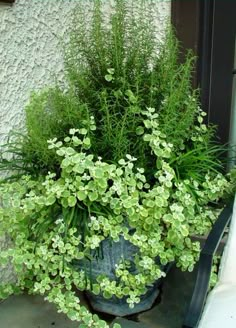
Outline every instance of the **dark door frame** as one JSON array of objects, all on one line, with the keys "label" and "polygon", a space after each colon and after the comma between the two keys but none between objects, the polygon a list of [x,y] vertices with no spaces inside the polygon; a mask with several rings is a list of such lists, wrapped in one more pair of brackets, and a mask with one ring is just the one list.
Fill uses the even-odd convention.
[{"label": "dark door frame", "polygon": [[194,79],[194,86],[200,87],[201,91],[201,101],[202,107],[208,114],[208,121],[218,126],[218,135],[222,143],[228,142],[230,125],[233,75],[232,75],[234,59],[235,40],[236,28],[236,0],[172,0],[172,23],[176,30],[177,35],[183,47],[183,51],[188,48],[192,48],[198,59],[196,63],[196,71]]}]

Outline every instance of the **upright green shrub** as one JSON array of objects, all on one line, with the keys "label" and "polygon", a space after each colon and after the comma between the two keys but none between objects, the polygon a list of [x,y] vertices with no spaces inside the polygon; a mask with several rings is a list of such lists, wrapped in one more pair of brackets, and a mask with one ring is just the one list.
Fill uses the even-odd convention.
[{"label": "upright green shrub", "polygon": [[[57,155],[50,152],[47,147],[47,140],[55,138],[62,140],[67,134],[70,128],[77,128],[86,127],[89,131],[92,152],[97,156],[101,156],[106,162],[117,162],[120,158],[124,158],[127,153],[131,154],[138,159],[139,166],[146,168],[147,174],[151,175],[156,165],[155,159],[150,153],[146,144],[141,137],[144,128],[141,112],[147,108],[154,108],[159,117],[160,128],[174,146],[172,163],[176,170],[187,171],[183,166],[188,162],[182,161],[180,167],[176,159],[183,153],[195,154],[195,160],[194,170],[200,170],[197,174],[203,175],[207,173],[209,165],[219,170],[219,162],[215,160],[217,152],[207,151],[212,148],[210,142],[213,131],[211,127],[201,131],[201,139],[195,137],[196,131],[195,123],[199,115],[198,100],[198,91],[192,90],[191,81],[194,58],[190,52],[183,63],[179,63],[179,44],[171,27],[167,26],[163,42],[158,41],[154,13],[148,1],[131,2],[123,0],[116,0],[114,7],[109,15],[105,16],[103,10],[104,2],[95,0],[90,3],[93,7],[91,12],[87,8],[87,1],[82,2],[75,13],[73,27],[70,33],[70,43],[64,46],[65,62],[65,90],[57,86],[32,96],[29,104],[26,108],[26,136],[17,141],[17,154],[13,161],[17,159],[17,167],[37,174],[59,170],[59,160]],[[92,132],[88,125],[90,116],[94,116],[97,130]],[[9,162],[4,161],[1,167],[6,167]],[[203,152],[206,156],[198,157]],[[206,161],[201,165],[205,157]],[[179,172],[179,176],[184,174]]]},{"label": "upright green shrub", "polygon": [[56,165],[58,167],[58,160],[57,156],[49,153],[47,141],[48,140],[56,136],[61,140],[65,138],[70,128],[78,126],[86,126],[88,119],[88,112],[86,104],[82,104],[72,91],[72,89],[66,92],[64,92],[57,87],[42,92],[39,94],[33,94],[30,102],[26,109],[26,121],[27,137],[26,141],[23,145],[24,152],[30,155],[40,168],[49,170],[54,170]]},{"label": "upright green shrub", "polygon": [[150,159],[145,154],[145,146],[141,138],[137,138],[136,130],[141,121],[140,116],[141,110],[147,107],[154,107],[159,114],[163,132],[168,135],[174,144],[179,145],[188,134],[189,128],[193,125],[196,115],[197,102],[192,99],[195,94],[191,87],[191,74],[194,58],[190,53],[183,64],[179,64],[178,58],[179,54],[179,46],[171,27],[167,28],[164,43],[157,42],[154,15],[145,1],[139,1],[130,8],[126,1],[120,0],[116,2],[115,12],[110,16],[110,24],[106,25],[100,1],[95,1],[93,15],[88,18],[81,9],[77,14],[72,34],[70,47],[66,53],[66,58],[68,77],[71,84],[77,91],[78,97],[88,104],[96,119],[98,128],[93,145],[94,151],[103,155],[106,160],[117,160],[130,152],[136,156],[145,167]]}]

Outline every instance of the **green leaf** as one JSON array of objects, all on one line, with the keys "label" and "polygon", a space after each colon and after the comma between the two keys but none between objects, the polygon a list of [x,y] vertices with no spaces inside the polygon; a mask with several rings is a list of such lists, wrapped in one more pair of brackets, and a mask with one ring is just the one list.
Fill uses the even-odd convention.
[{"label": "green leaf", "polygon": [[87,129],[83,128],[79,130],[80,134],[85,135],[88,133]]},{"label": "green leaf", "polygon": [[83,252],[79,252],[77,256],[77,260],[78,258],[79,260],[84,258],[85,256]]},{"label": "green leaf", "polygon": [[56,152],[58,156],[64,156],[65,154],[65,153],[64,149],[58,149]]},{"label": "green leaf", "polygon": [[[153,136],[149,134],[145,134],[143,138],[143,140],[147,142],[151,141],[152,137]],[[149,129],[151,126],[148,126]],[[145,125],[147,128],[146,124]]]},{"label": "green leaf", "polygon": [[118,162],[121,166],[122,164],[122,166],[126,164],[125,160],[124,159],[120,159]]},{"label": "green leaf", "polygon": [[67,156],[68,155],[69,156],[74,154],[75,152],[75,151],[72,147],[69,147],[65,148],[65,152]]},{"label": "green leaf", "polygon": [[86,146],[90,146],[91,144],[90,138],[86,137],[83,141],[83,144]]},{"label": "green leaf", "polygon": [[100,286],[98,284],[94,284],[96,285],[93,285],[93,290],[92,291],[95,295],[99,295],[100,291]]},{"label": "green leaf", "polygon": [[116,323],[115,323],[112,328],[121,328],[120,324]]},{"label": "green leaf", "polygon": [[116,171],[117,176],[121,176],[123,174],[123,170],[120,168],[119,167]]},{"label": "green leaf", "polygon": [[88,194],[88,196],[91,202],[92,200],[92,202],[96,200],[97,200],[98,196],[98,194],[95,190],[94,192]]},{"label": "green leaf", "polygon": [[148,211],[144,208],[140,211],[140,215],[144,217],[148,217]]},{"label": "green leaf", "polygon": [[103,297],[106,299],[110,299],[112,296],[112,294],[106,291],[103,292]]},{"label": "green leaf", "polygon": [[67,208],[68,206],[68,202],[67,198],[62,198],[61,203],[64,208]]},{"label": "green leaf", "polygon": [[152,207],[150,208],[155,207],[155,202],[152,200],[148,200],[146,203],[147,207]]},{"label": "green leaf", "polygon": [[72,138],[73,144],[74,146],[78,146],[82,144],[82,142],[77,136],[73,136]]},{"label": "green leaf", "polygon": [[85,191],[79,190],[81,191],[79,191],[76,193],[77,197],[80,201],[82,201],[86,199],[87,195]]},{"label": "green leaf", "polygon": [[82,164],[76,164],[73,168],[73,172],[80,173],[78,174],[83,174],[85,169],[83,169],[85,168],[80,165]]},{"label": "green leaf", "polygon": [[63,159],[63,160],[61,164],[61,168],[65,168],[69,166],[71,163],[71,161],[67,158]]},{"label": "green leaf", "polygon": [[151,225],[153,222],[153,217],[150,216],[146,219],[146,223]]},{"label": "green leaf", "polygon": [[135,210],[132,206],[131,208],[127,208],[126,212],[127,214],[127,215],[131,216],[135,214]]},{"label": "green leaf", "polygon": [[143,183],[142,182],[138,182],[137,185],[138,190],[139,189],[143,189]]},{"label": "green leaf", "polygon": [[108,67],[107,72],[112,75],[115,73],[115,69],[113,68],[109,68]]},{"label": "green leaf", "polygon": [[131,90],[127,90],[125,93],[128,97],[130,102],[133,104],[135,104],[137,102],[137,98],[136,98]]},{"label": "green leaf", "polygon": [[64,138],[65,143],[66,142],[70,142],[71,138],[67,136],[67,137]]},{"label": "green leaf", "polygon": [[132,207],[133,205],[132,200],[127,200],[123,202],[124,209],[125,207],[127,209]]},{"label": "green leaf", "polygon": [[102,169],[100,168],[95,168],[93,174],[95,178],[103,178],[104,174]]},{"label": "green leaf", "polygon": [[114,96],[117,98],[119,98],[123,96],[123,94],[121,90],[116,90],[118,91],[114,91]]},{"label": "green leaf", "polygon": [[67,314],[68,317],[72,320],[76,318],[78,314],[77,311],[73,310],[74,309],[69,309],[68,313]]},{"label": "green leaf", "polygon": [[98,186],[102,188],[106,188],[107,187],[107,183],[106,179],[98,179],[97,182]]},{"label": "green leaf", "polygon": [[68,199],[68,204],[70,207],[74,207],[75,206],[77,201],[75,196],[70,196]]},{"label": "green leaf", "polygon": [[125,295],[129,295],[130,291],[130,288],[126,286],[127,287],[124,287],[123,291]]},{"label": "green leaf", "polygon": [[104,275],[100,275],[98,276],[97,276],[96,280],[98,283],[102,283],[105,277],[106,279],[106,276]]},{"label": "green leaf", "polygon": [[55,146],[58,147],[58,148],[62,146],[64,144],[60,141],[59,140],[56,144],[55,142]]},{"label": "green leaf", "polygon": [[74,135],[77,131],[78,133],[78,129],[75,129],[73,128],[69,130],[69,134]]},{"label": "green leaf", "polygon": [[113,76],[111,74],[107,74],[106,76],[105,74],[105,80],[109,82],[111,82],[113,80]]},{"label": "green leaf", "polygon": [[182,236],[187,237],[189,234],[189,230],[187,226],[185,225],[181,225],[181,232]]},{"label": "green leaf", "polygon": [[108,327],[107,323],[105,321],[99,320],[101,321],[97,322],[98,326],[98,328],[104,328]]},{"label": "green leaf", "polygon": [[171,243],[173,244],[171,245],[178,245],[179,242],[183,240],[182,239],[181,235],[179,235],[177,231],[169,230],[167,236],[167,240]]},{"label": "green leaf", "polygon": [[93,315],[93,320],[97,322],[98,321],[100,320],[98,315],[96,314]]},{"label": "green leaf", "polygon": [[142,135],[144,132],[144,128],[140,126],[138,128],[137,126],[136,133],[138,135]]},{"label": "green leaf", "polygon": [[49,206],[55,203],[56,199],[57,198],[53,195],[49,195],[46,200],[45,205],[48,206]]}]

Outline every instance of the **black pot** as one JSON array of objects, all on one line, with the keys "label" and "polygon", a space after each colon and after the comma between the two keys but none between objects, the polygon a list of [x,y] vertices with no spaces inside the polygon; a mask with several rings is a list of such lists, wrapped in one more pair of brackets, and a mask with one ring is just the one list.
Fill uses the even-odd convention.
[{"label": "black pot", "polygon": [[[101,242],[100,256],[97,256],[97,252],[92,255],[92,260],[85,260],[78,263],[78,266],[86,271],[91,281],[96,283],[96,277],[102,274],[106,275],[111,280],[117,280],[115,273],[115,268],[116,264],[119,264],[122,259],[129,260],[132,264],[134,255],[138,252],[138,248],[122,237],[121,236],[119,241],[115,242],[108,238]],[[90,301],[91,305],[96,311],[110,314],[116,316],[126,316],[145,311],[151,308],[159,293],[159,287],[162,279],[158,279],[153,286],[149,287],[148,288],[146,293],[140,297],[140,302],[132,308],[130,308],[127,302],[127,296],[120,299],[115,296],[113,296],[109,299],[104,298],[102,294],[96,295],[89,291],[86,292],[87,297]],[[130,270],[134,274],[138,273],[134,268]]]}]

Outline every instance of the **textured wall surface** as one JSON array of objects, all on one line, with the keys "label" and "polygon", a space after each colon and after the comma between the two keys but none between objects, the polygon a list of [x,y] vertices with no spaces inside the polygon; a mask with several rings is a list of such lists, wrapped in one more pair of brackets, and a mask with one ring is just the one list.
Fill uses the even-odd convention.
[{"label": "textured wall surface", "polygon": [[[30,93],[34,90],[38,90],[47,85],[51,85],[54,81],[63,79],[63,58],[61,50],[61,39],[66,39],[71,25],[73,10],[78,3],[86,0],[16,0],[12,6],[0,4],[0,9],[0,145],[4,143],[7,134],[11,129],[15,129],[23,125],[24,107],[28,100]],[[170,1],[153,0],[152,2],[157,18],[157,24],[162,32],[167,17],[170,17]],[[0,273],[0,280],[9,274]],[[111,0],[107,0],[106,6],[109,6]],[[0,250],[1,248],[1,239],[0,241]]]},{"label": "textured wall surface", "polygon": [[[13,6],[5,5],[0,5],[0,144],[4,139],[4,134],[8,133],[11,128],[15,128],[21,125],[24,106],[29,98],[30,92],[52,83],[55,77],[58,79],[63,79],[63,61],[61,52],[60,39],[67,37],[71,22],[71,15],[74,8],[82,0],[16,0]],[[161,29],[165,21],[166,16],[169,16],[170,10],[170,1],[153,1],[157,10],[158,23]]]},{"label": "textured wall surface", "polygon": [[[11,265],[9,261],[9,263],[7,266],[1,267],[1,263],[0,266],[0,283],[5,282],[12,282],[16,281],[16,276],[14,273],[12,265]],[[6,249],[12,245],[12,243],[7,236],[1,236],[0,239],[0,252],[1,250],[2,249]]]}]

